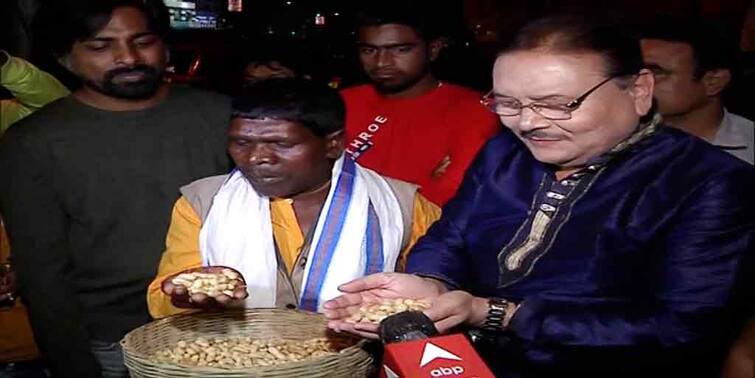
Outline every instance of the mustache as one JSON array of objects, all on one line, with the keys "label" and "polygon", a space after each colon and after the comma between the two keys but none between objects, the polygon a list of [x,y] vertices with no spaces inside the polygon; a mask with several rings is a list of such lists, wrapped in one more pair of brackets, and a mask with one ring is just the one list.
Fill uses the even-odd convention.
[{"label": "mustache", "polygon": [[263,169],[240,169],[243,174],[248,177],[256,178],[267,177],[277,177],[281,175],[279,174],[281,173]]},{"label": "mustache", "polygon": [[372,74],[397,74],[401,71],[391,68],[376,68],[378,69],[373,69],[369,71]]},{"label": "mustache", "polygon": [[520,132],[520,136],[523,138],[529,138],[550,139],[563,139],[563,136],[544,132],[541,130],[528,130],[530,131],[526,131]]},{"label": "mustache", "polygon": [[140,73],[144,75],[146,79],[150,79],[159,77],[160,73],[158,70],[153,67],[144,64],[140,64],[132,67],[121,67],[110,70],[105,73],[104,77],[105,81],[109,81],[113,80],[116,76],[124,74],[135,73]]}]

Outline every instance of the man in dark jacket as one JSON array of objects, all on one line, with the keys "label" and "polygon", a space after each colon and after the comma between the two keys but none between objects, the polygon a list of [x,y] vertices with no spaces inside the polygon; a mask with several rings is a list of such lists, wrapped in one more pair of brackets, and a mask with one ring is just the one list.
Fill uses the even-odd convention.
[{"label": "man in dark jacket", "polygon": [[71,95],[54,102],[11,128],[0,142],[0,211],[5,219],[22,295],[28,305],[36,340],[57,377],[127,377],[118,342],[124,334],[150,320],[144,299],[147,287],[154,275],[162,252],[172,205],[179,196],[178,188],[198,178],[226,172],[230,164],[225,151],[225,127],[230,111],[230,102],[222,96],[169,85],[162,79],[168,56],[162,37],[167,28],[167,13],[160,1],[116,0],[93,0],[60,7],[46,25],[51,32],[47,37],[60,60],[84,84]]}]

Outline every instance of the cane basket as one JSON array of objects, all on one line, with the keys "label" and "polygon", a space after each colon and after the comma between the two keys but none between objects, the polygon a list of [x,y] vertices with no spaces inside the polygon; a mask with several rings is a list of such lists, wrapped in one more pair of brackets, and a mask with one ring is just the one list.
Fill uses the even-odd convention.
[{"label": "cane basket", "polygon": [[[276,309],[249,309],[240,311],[208,312],[179,315],[154,321],[129,332],[121,341],[124,357],[124,362],[133,378],[171,378],[194,377],[225,378],[256,377],[263,378],[274,377],[278,378],[299,377],[369,377],[375,369],[373,358],[363,348],[365,342],[333,334],[327,331],[325,318],[319,314],[300,311]],[[154,356],[157,351],[172,347],[180,340],[191,340],[200,337],[234,337],[247,336],[257,339],[280,339],[302,341],[317,337],[344,338],[349,346],[337,353],[308,360],[266,367],[226,369],[175,364],[156,360]]]}]

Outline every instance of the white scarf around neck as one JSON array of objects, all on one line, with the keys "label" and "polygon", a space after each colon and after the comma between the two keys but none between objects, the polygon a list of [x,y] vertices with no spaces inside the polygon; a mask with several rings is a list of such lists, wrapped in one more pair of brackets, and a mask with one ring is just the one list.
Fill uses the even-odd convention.
[{"label": "white scarf around neck", "polygon": [[[246,301],[246,307],[275,307],[278,261],[276,254],[270,214],[269,199],[258,194],[240,171],[234,169],[213,199],[212,206],[200,230],[200,248],[203,266],[225,265],[238,270],[245,279],[249,296]],[[324,302],[341,294],[336,287],[364,275],[367,262],[365,247],[368,207],[371,202],[379,221],[383,250],[383,271],[393,271],[401,249],[404,226],[399,202],[386,180],[373,171],[355,164],[353,185],[341,231],[321,284],[317,289],[317,311],[321,310]],[[326,242],[331,235],[323,235],[323,230],[329,210],[333,204],[338,181],[343,179],[344,155],[335,162],[332,172],[332,183],[315,228],[309,251],[301,251],[308,254],[300,295],[300,300],[314,271],[312,265],[315,261],[314,251],[319,242]]]}]

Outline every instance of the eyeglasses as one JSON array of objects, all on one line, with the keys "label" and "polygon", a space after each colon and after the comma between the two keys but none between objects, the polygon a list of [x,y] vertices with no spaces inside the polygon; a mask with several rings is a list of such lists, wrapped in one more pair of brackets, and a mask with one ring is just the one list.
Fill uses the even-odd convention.
[{"label": "eyeglasses", "polygon": [[606,83],[616,78],[624,75],[615,75],[605,79],[591,88],[580,96],[565,104],[551,104],[534,102],[524,105],[516,99],[509,97],[496,97],[493,90],[486,94],[481,100],[481,104],[491,111],[501,116],[516,116],[521,114],[523,108],[528,108],[534,112],[547,119],[554,120],[567,120],[572,118],[571,113],[578,109],[588,96]]}]

